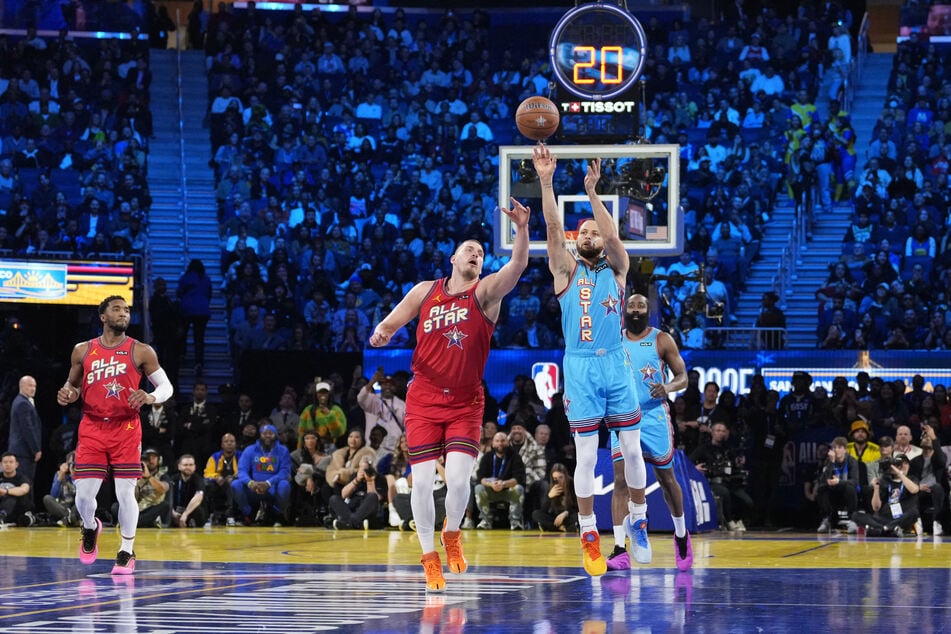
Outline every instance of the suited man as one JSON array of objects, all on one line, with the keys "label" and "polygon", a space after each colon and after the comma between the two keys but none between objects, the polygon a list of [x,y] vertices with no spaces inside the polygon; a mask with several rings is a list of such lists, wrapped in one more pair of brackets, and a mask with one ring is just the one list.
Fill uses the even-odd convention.
[{"label": "suited man", "polygon": [[32,483],[34,479],[36,463],[42,458],[42,424],[34,404],[34,398],[38,384],[32,376],[27,375],[20,378],[19,383],[19,392],[13,401],[10,414],[9,447],[9,452],[15,454],[19,463],[19,471]]},{"label": "suited man", "polygon": [[110,236],[112,232],[112,224],[110,221],[108,210],[105,209],[103,203],[97,198],[90,198],[85,202],[86,208],[86,212],[81,214],[79,221],[79,234],[90,241],[94,238],[97,233],[103,233]]},{"label": "suited man", "polygon": [[234,435],[237,438],[241,437],[244,426],[249,423],[256,425],[262,416],[256,407],[252,397],[246,393],[242,393],[238,395],[237,404],[237,410],[229,412],[221,417],[219,432],[219,437],[227,433]]},{"label": "suited man", "polygon": [[193,397],[192,402],[184,404],[178,408],[179,418],[175,447],[179,456],[185,453],[191,454],[200,464],[204,464],[210,454],[215,449],[213,436],[218,424],[216,407],[207,401],[207,385],[203,382],[199,381],[194,384],[192,392]]}]

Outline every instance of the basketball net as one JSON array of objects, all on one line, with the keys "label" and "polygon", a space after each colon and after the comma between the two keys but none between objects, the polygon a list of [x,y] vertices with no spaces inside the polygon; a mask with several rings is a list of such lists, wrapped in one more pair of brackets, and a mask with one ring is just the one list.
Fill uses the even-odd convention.
[{"label": "basketball net", "polygon": [[577,257],[577,248],[576,243],[578,234],[578,230],[565,230],[566,247],[573,257]]}]

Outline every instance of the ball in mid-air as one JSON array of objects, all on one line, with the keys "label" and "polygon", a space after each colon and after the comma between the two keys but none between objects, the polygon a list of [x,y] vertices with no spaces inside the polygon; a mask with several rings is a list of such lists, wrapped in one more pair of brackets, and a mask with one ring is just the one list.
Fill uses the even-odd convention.
[{"label": "ball in mid-air", "polygon": [[543,140],[553,135],[558,128],[560,117],[557,107],[551,100],[541,96],[532,96],[522,101],[516,110],[515,117],[517,127],[521,134],[533,140]]}]

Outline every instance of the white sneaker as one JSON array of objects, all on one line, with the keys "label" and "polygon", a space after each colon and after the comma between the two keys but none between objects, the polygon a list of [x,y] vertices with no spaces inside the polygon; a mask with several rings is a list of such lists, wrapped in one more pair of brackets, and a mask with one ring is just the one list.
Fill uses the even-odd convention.
[{"label": "white sneaker", "polygon": [[486,530],[488,529],[492,529],[492,525],[488,520],[484,519],[480,521],[476,527],[478,529]]},{"label": "white sneaker", "polygon": [[475,525],[470,517],[466,517],[461,525],[461,529],[468,530],[474,529]]},{"label": "white sneaker", "polygon": [[727,521],[727,527],[729,531],[738,531],[738,525],[736,521]]},{"label": "white sneaker", "polygon": [[747,530],[742,520],[737,520],[736,523],[736,530],[740,532],[746,532]]},{"label": "white sneaker", "polygon": [[847,529],[846,529],[848,534],[854,534],[858,532],[858,527],[857,525],[854,521],[850,520],[847,523]]},{"label": "white sneaker", "polygon": [[226,519],[226,526],[230,527],[234,527],[236,524],[236,522],[234,518],[230,516],[229,515]]},{"label": "white sneaker", "polygon": [[389,523],[391,527],[397,527],[403,522],[399,514],[393,506],[390,506],[389,511]]},{"label": "white sneaker", "polygon": [[828,518],[824,518],[821,523],[819,527],[817,528],[817,532],[828,532],[832,529]]},{"label": "white sneaker", "polygon": [[923,521],[919,518],[914,525],[914,531],[917,536],[922,536],[924,533],[923,525]]},{"label": "white sneaker", "polygon": [[933,533],[931,533],[935,536],[939,536],[943,535],[943,528],[941,523],[937,521],[933,521]]}]

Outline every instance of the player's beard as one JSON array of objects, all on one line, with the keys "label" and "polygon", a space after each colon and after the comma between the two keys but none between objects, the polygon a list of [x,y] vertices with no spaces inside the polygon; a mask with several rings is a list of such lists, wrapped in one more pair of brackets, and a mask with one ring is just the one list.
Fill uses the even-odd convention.
[{"label": "player's beard", "polygon": [[635,335],[640,334],[647,329],[649,321],[649,315],[646,313],[636,313],[625,313],[625,326],[628,332]]},{"label": "player's beard", "polygon": [[113,335],[118,336],[125,334],[128,328],[128,324],[123,324],[119,322],[116,322],[107,324],[107,328],[110,330]]},{"label": "player's beard", "polygon": [[590,246],[586,246],[580,243],[579,242],[576,246],[578,255],[585,259],[591,260],[596,259],[601,255],[602,250],[600,247]]}]

